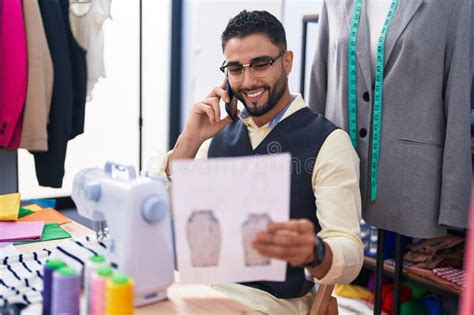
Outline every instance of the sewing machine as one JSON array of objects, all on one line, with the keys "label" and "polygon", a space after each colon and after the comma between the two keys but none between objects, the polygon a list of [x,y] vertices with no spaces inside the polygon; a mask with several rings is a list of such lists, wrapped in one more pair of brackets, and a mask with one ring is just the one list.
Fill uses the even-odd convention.
[{"label": "sewing machine", "polygon": [[117,262],[119,272],[129,274],[134,280],[135,305],[143,305],[158,301],[166,298],[166,289],[174,280],[174,254],[170,216],[170,210],[168,194],[162,181],[158,178],[153,178],[147,175],[138,176],[134,167],[107,162],[104,169],[94,168],[83,170],[75,176],[73,185],[72,198],[77,207],[79,214],[93,221],[93,226],[97,233],[98,239],[106,241],[110,256],[108,260]]}]

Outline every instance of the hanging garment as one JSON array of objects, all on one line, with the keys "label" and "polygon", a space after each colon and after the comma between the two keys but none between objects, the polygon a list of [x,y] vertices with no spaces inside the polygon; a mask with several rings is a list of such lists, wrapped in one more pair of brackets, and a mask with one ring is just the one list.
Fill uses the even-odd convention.
[{"label": "hanging garment", "polygon": [[85,110],[86,98],[87,80],[86,51],[82,48],[79,45],[74,38],[71,29],[69,18],[69,0],[59,0],[61,7],[68,44],[72,78],[73,90],[73,107],[72,128],[70,138],[71,139],[84,132]]},{"label": "hanging garment", "polygon": [[26,95],[27,79],[27,52],[25,28],[23,20],[23,13],[21,0],[2,0],[2,7],[0,19],[0,53],[1,51],[0,63],[0,147],[9,148],[18,148],[20,144],[20,140],[22,127],[22,114]]},{"label": "hanging garment", "polygon": [[72,32],[75,38],[81,47],[87,51],[87,100],[91,101],[91,92],[96,82],[101,78],[106,77],[104,62],[104,45],[103,24],[107,19],[111,18],[110,13],[111,0],[96,0],[89,3],[80,3],[82,2],[71,3],[69,14],[71,23]]},{"label": "hanging garment", "polygon": [[39,0],[39,4],[47,40],[53,63],[54,73],[54,79],[53,92],[48,125],[48,152],[40,153],[34,153],[37,178],[40,185],[58,188],[62,187],[62,181],[64,174],[64,167],[67,145],[72,130],[73,100],[73,87],[67,35],[64,23],[63,15],[58,0]]},{"label": "hanging garment", "polygon": [[53,66],[39,7],[38,0],[23,0],[23,6],[28,52],[28,77],[26,98],[23,115],[23,127],[20,144],[20,148],[23,148],[33,152],[44,152],[48,150],[47,135],[47,126],[52,96],[53,82]]},{"label": "hanging garment", "polygon": [[[432,238],[446,233],[446,226],[466,227],[471,167],[469,119],[470,66],[469,45],[471,1],[466,0],[425,2],[421,0],[400,0],[386,37],[385,49],[380,151],[377,178],[377,196],[375,201],[371,201],[371,158],[373,134],[373,83],[369,55],[370,47],[366,0],[363,0],[356,45],[357,101],[356,113],[357,117],[356,148],[360,158],[361,180],[360,184],[363,201],[363,217],[366,222],[377,227],[413,237]],[[309,105],[342,128],[348,130],[348,45],[355,0],[324,1],[321,13],[315,55],[311,77]]]}]

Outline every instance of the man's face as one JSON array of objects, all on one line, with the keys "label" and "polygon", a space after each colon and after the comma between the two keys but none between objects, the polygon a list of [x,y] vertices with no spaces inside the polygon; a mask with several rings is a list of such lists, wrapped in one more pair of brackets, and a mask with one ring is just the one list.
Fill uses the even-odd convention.
[{"label": "man's face", "polygon": [[[274,62],[265,76],[260,78],[254,75],[248,66],[245,68],[242,79],[236,81],[230,78],[230,83],[234,94],[244,105],[251,116],[261,116],[268,112],[275,106],[287,89],[287,74],[288,70],[285,66],[285,54]],[[253,34],[245,37],[230,39],[225,46],[224,52],[225,58],[227,63],[238,63],[242,65],[248,64],[257,59],[263,57],[275,58],[281,53],[280,49],[272,43],[270,39],[264,34]]]}]

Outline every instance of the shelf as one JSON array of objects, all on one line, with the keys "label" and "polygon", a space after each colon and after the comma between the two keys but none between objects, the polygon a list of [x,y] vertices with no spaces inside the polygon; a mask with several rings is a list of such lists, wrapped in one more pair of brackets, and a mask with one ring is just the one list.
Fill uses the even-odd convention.
[{"label": "shelf", "polygon": [[[405,279],[410,280],[422,286],[431,292],[441,295],[447,296],[451,295],[458,296],[461,292],[450,287],[445,286],[430,279],[425,278],[416,274],[411,273],[403,269],[402,275]],[[370,270],[375,271],[376,267],[376,259],[370,257],[364,256],[364,267]],[[393,265],[385,263],[384,266],[384,274],[393,278],[395,269]]]}]

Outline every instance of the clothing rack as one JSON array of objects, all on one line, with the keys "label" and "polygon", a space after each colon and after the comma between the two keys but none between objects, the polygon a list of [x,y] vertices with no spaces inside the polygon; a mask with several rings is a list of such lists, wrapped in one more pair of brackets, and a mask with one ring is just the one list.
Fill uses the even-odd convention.
[{"label": "clothing rack", "polygon": [[[375,290],[374,313],[376,315],[381,314],[382,298],[382,283],[384,272],[384,250],[385,230],[378,229],[377,253],[376,260],[376,283]],[[397,233],[396,234],[395,257],[395,271],[393,276],[394,282],[394,298],[392,308],[392,314],[397,315],[400,313],[400,303],[403,262],[403,236]],[[301,69],[300,78],[300,92],[304,97],[305,87],[306,52],[307,32],[307,27],[309,23],[318,23],[319,18],[319,14],[303,15],[302,26],[303,26],[302,33]]]},{"label": "clothing rack", "polygon": [[[18,154],[16,150],[5,150],[0,147],[0,194],[6,194],[15,192],[19,192]],[[143,11],[142,6],[143,8],[142,0],[139,0],[139,119],[138,123],[139,127],[139,153],[138,151],[139,170],[142,170],[142,147],[143,133],[142,135],[143,120],[142,116],[143,110],[142,102],[143,88],[142,76],[143,68],[143,45],[142,41],[143,27],[143,17],[142,15]],[[62,209],[61,205],[65,205],[65,208],[75,207],[70,197],[58,197],[58,209]],[[92,0],[74,0],[69,3],[90,3]]]},{"label": "clothing rack", "polygon": [[[379,229],[378,230],[377,248],[376,265],[376,281],[375,292],[374,311],[374,315],[378,315],[381,314],[382,307],[382,283],[384,272],[384,250],[385,230]],[[395,247],[395,271],[393,276],[394,282],[394,297],[392,307],[392,314],[397,315],[400,313],[400,299],[403,264],[403,253],[404,249],[403,244],[403,236],[397,233],[396,232]]]}]

